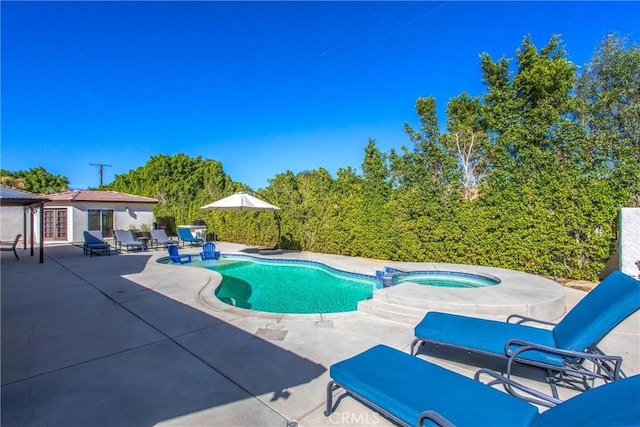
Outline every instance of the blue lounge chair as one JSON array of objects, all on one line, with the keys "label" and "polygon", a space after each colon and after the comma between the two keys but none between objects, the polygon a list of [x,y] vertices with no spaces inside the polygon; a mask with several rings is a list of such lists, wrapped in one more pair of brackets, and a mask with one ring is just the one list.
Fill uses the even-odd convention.
[{"label": "blue lounge chair", "polygon": [[[518,363],[536,366],[547,370],[547,378],[552,388],[553,398],[557,399],[556,383],[563,382],[589,389],[587,380],[599,378],[605,381],[613,381],[620,378],[622,357],[604,355],[597,346],[604,336],[630,315],[640,309],[640,282],[620,272],[613,272],[581,300],[557,325],[513,314],[504,322],[436,312],[429,312],[415,328],[415,339],[411,346],[411,353],[416,354],[419,349],[415,346],[429,344],[453,347],[480,354],[507,358],[507,377],[511,376],[513,366]],[[544,329],[522,324],[530,321],[554,326],[553,329]]]},{"label": "blue lounge chair", "polygon": [[84,247],[83,247],[85,255],[88,253],[92,257],[95,251],[101,251],[106,254],[110,255],[110,245],[103,239],[101,231],[97,230],[83,232],[84,240]]},{"label": "blue lounge chair", "polygon": [[201,260],[218,259],[220,256],[220,252],[216,251],[216,247],[214,243],[212,242],[208,242],[203,245],[202,251],[200,254]]},{"label": "blue lounge chair", "polygon": [[170,258],[173,263],[178,263],[183,264],[192,262],[192,258],[190,254],[184,255],[180,255],[178,250],[178,246],[176,245],[172,245],[167,247],[168,253]]},{"label": "blue lounge chair", "polygon": [[198,244],[202,244],[204,241],[203,239],[195,237],[192,235],[190,229],[184,228],[178,228],[178,230],[177,228],[178,233],[179,242],[181,239],[183,248],[185,242],[189,242],[192,247],[194,243]]},{"label": "blue lounge chair", "polygon": [[439,425],[444,426],[532,426],[536,427],[622,425],[628,426],[640,424],[640,379],[638,375],[591,389],[553,407],[542,413],[533,405],[482,383],[403,352],[382,345],[378,345],[360,354],[330,366],[330,375],[332,379],[328,384],[325,416],[330,417],[334,410],[333,401],[333,392],[341,387],[349,395],[382,414],[397,424],[405,426]]},{"label": "blue lounge chair", "polygon": [[132,230],[115,230],[114,232],[115,236],[116,248],[122,251],[123,247],[128,253],[131,250],[145,250],[146,248],[144,243],[136,240],[133,235]]}]

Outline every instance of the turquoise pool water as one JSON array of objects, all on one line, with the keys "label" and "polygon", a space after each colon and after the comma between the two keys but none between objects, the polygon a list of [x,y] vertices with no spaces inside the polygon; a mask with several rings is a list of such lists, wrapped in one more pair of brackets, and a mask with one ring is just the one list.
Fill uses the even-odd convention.
[{"label": "turquoise pool water", "polygon": [[416,283],[422,285],[456,288],[474,288],[492,286],[501,282],[497,279],[473,274],[465,273],[441,271],[423,271],[419,272],[412,272],[404,273],[394,276],[392,280],[393,284],[400,284],[406,282]]},{"label": "turquoise pool water", "polygon": [[371,298],[378,283],[374,277],[361,276],[335,270],[317,263],[289,263],[277,261],[237,258],[223,258],[203,267],[219,272],[223,277],[222,283],[216,291],[216,296],[227,304],[247,309],[268,312],[299,314],[344,312],[356,310],[358,301]]}]

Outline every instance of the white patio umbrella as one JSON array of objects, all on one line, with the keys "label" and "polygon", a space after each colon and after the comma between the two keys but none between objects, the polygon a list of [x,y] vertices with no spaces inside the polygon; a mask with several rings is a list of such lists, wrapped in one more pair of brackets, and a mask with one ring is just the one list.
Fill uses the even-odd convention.
[{"label": "white patio umbrella", "polygon": [[248,194],[243,192],[239,192],[232,195],[214,202],[200,208],[203,209],[220,210],[229,211],[275,211],[280,210],[280,208]]},{"label": "white patio umbrella", "polygon": [[273,211],[277,221],[278,231],[278,237],[276,245],[273,249],[277,249],[279,246],[281,230],[280,217],[277,211],[281,208],[243,192],[239,192],[232,195],[201,207],[201,209],[205,209],[227,211]]}]

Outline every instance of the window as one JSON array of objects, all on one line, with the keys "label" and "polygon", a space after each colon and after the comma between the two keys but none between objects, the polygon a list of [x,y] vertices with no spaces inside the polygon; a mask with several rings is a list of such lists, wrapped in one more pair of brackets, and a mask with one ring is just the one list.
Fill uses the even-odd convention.
[{"label": "window", "polygon": [[88,212],[88,230],[100,230],[105,238],[113,237],[113,210],[89,209]]}]

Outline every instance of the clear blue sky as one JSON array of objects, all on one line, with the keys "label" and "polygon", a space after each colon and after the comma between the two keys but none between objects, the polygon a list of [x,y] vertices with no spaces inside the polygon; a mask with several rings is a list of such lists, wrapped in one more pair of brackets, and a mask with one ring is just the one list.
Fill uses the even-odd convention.
[{"label": "clear blue sky", "polygon": [[495,59],[504,56],[513,58],[525,34],[540,48],[556,33],[561,34],[571,61],[584,66],[605,34],[615,32],[640,40],[640,2],[232,2],[1,2],[2,91],[1,168],[13,171],[42,166],[52,173],[67,176],[73,189],[99,185],[98,170],[89,163],[105,163],[105,182],[145,164],[152,155],[183,153],[221,161],[227,175],[258,190],[277,174],[289,170],[297,172],[323,167],[333,174],[341,167],[359,167],[369,137],[376,139],[381,150],[411,144],[403,131],[404,121],[417,126],[414,108],[417,97],[435,96],[441,115],[449,99],[465,91],[475,96],[483,93],[478,55],[486,51]]}]

